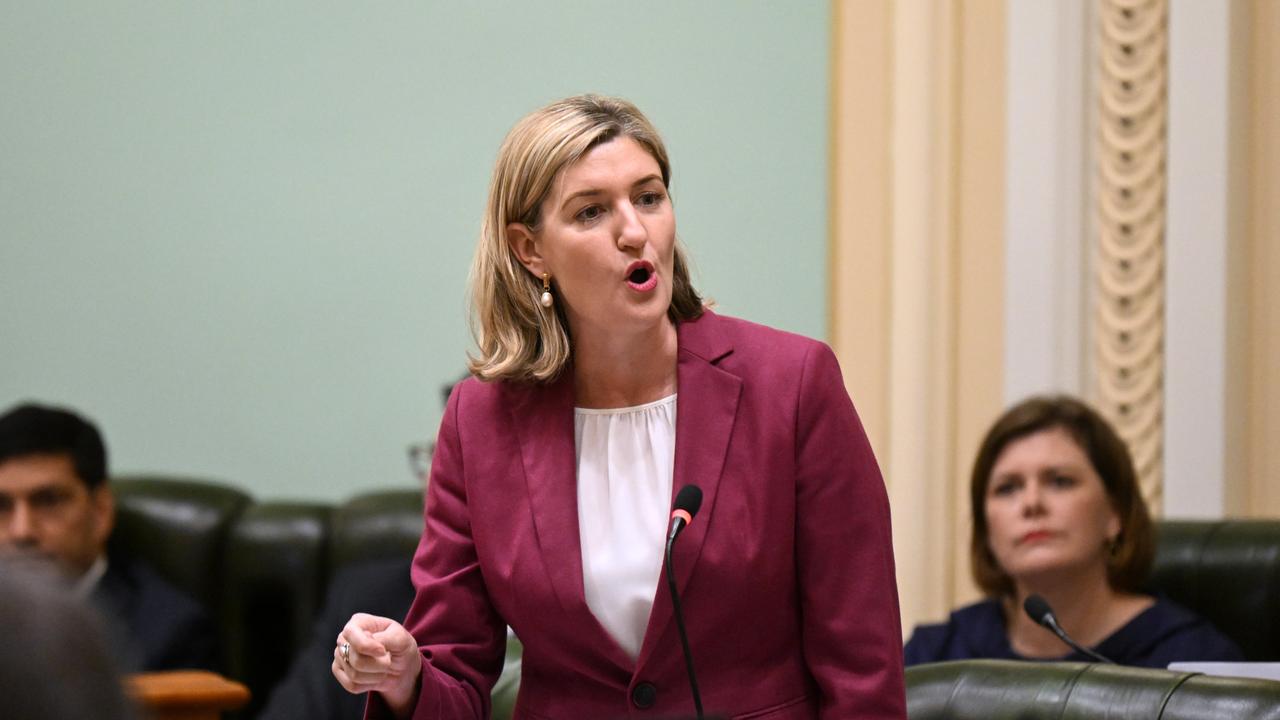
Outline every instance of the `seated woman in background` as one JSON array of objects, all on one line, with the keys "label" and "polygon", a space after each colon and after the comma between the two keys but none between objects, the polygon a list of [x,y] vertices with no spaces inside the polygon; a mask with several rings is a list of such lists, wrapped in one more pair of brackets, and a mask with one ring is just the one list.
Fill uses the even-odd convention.
[{"label": "seated woman in background", "polygon": [[1142,594],[1139,589],[1148,576],[1154,553],[1153,527],[1137,482],[1134,465],[1125,443],[1098,413],[1080,401],[1066,397],[1032,397],[1006,411],[988,431],[973,465],[970,491],[972,515],[971,558],[973,578],[989,599],[954,611],[947,623],[917,627],[905,648],[905,664],[976,658],[1090,661],[1030,619],[1023,609],[1023,600],[1035,593],[1047,600],[1067,634],[1077,642],[1120,664],[1162,668],[1175,661],[1243,661],[1241,650],[1205,620],[1166,598]]}]

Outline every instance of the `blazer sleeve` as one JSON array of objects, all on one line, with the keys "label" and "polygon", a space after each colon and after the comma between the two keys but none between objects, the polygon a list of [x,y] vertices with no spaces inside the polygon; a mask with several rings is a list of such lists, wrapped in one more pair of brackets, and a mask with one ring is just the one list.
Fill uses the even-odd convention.
[{"label": "blazer sleeve", "polygon": [[805,357],[797,408],[796,546],[804,654],[807,665],[821,692],[820,718],[906,718],[902,637],[896,584],[887,492],[867,437],[845,389],[836,358],[828,346],[817,342]]},{"label": "blazer sleeve", "polygon": [[[505,624],[490,601],[475,546],[467,500],[467,489],[460,428],[463,418],[483,422],[483,418],[470,418],[460,411],[461,397],[469,383],[459,383],[450,397],[440,429],[426,495],[424,533],[410,569],[416,595],[404,624],[418,641],[423,658],[421,685],[413,716],[414,720],[446,720],[490,717],[490,692],[502,669],[506,641]],[[377,693],[370,693],[367,718],[390,717]]]}]

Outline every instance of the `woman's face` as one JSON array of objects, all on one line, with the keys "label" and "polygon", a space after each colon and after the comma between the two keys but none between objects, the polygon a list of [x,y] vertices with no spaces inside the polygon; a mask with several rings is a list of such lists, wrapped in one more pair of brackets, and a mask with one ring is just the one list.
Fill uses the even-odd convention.
[{"label": "woman's face", "polygon": [[988,544],[997,562],[1018,586],[1064,573],[1076,574],[1090,569],[1105,572],[1107,547],[1121,531],[1120,519],[1112,507],[1103,484],[1084,452],[1065,429],[1059,427],[1040,431],[1009,443],[997,458],[987,487],[985,509],[988,527]]},{"label": "woman's face", "polygon": [[675,238],[675,219],[659,165],[645,148],[629,137],[620,137],[597,146],[559,174],[541,208],[539,228],[535,231],[518,222],[507,226],[507,240],[523,264],[539,279],[545,271],[553,277],[555,301],[563,306],[574,334],[580,338],[584,332],[623,333],[642,330],[664,320],[671,301]]}]

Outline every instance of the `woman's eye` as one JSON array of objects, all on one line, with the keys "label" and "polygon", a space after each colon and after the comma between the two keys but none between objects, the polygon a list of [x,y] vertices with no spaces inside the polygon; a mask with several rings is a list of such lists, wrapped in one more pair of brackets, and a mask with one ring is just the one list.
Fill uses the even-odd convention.
[{"label": "woman's eye", "polygon": [[1051,477],[1050,482],[1054,487],[1063,488],[1071,487],[1075,485],[1075,479],[1068,475],[1056,474]]},{"label": "woman's eye", "polygon": [[997,496],[1006,496],[1012,494],[1016,488],[1016,483],[1010,482],[1005,482],[1003,483],[999,483],[993,486],[991,493]]},{"label": "woman's eye", "polygon": [[584,208],[577,213],[575,217],[578,221],[587,222],[598,218],[603,213],[603,209],[597,205],[591,205]]},{"label": "woman's eye", "polygon": [[662,193],[654,191],[649,191],[641,194],[637,199],[637,205],[644,207],[651,207],[660,204],[663,198]]}]

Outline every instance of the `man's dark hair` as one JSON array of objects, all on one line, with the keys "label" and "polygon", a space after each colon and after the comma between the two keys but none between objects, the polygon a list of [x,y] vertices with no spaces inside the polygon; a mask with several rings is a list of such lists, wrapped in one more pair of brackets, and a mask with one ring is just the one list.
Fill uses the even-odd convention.
[{"label": "man's dark hair", "polygon": [[11,409],[0,416],[0,463],[16,458],[37,455],[66,455],[72,460],[77,476],[91,489],[101,485],[107,478],[107,464],[106,451],[101,435],[94,424],[70,410],[29,403],[24,403]]}]

